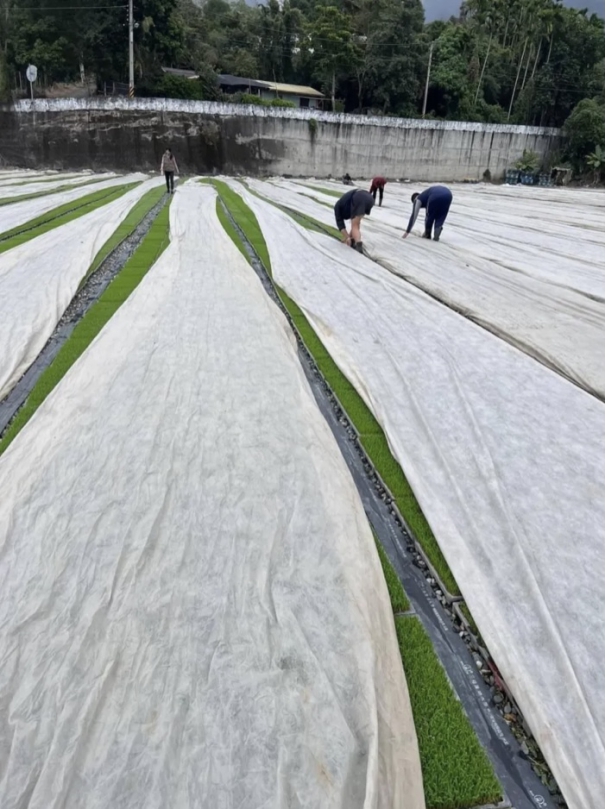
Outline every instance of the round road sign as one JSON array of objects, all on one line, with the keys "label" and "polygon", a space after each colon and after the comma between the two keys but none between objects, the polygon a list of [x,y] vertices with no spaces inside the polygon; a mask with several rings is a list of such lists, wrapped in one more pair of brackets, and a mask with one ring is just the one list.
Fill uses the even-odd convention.
[{"label": "round road sign", "polygon": [[35,82],[37,78],[37,67],[31,64],[27,67],[26,74],[27,79],[31,82]]}]

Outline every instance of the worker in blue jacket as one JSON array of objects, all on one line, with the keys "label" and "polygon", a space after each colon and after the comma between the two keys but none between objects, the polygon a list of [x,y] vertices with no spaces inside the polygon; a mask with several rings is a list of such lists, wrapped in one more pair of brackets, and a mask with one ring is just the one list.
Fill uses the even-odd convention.
[{"label": "worker in blue jacket", "polygon": [[434,240],[438,242],[453,198],[450,190],[444,186],[438,185],[430,187],[421,193],[412,194],[413,209],[406,232],[402,235],[404,239],[409,235],[422,208],[426,209],[424,238],[431,239],[434,225]]}]

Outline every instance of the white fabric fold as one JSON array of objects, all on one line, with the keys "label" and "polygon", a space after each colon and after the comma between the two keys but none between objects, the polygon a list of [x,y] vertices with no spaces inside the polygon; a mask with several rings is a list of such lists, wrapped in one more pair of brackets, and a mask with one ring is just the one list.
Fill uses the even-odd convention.
[{"label": "white fabric fold", "polygon": [[214,190],[196,184],[179,188],[171,206],[171,245],[0,458],[0,587],[0,806],[33,809],[148,809],[216,807],[338,807],[342,809],[424,809],[418,749],[386,586],[363,507],[342,456],[305,380],[289,326],[217,220]]},{"label": "white fabric fold", "polygon": [[98,251],[145,193],[161,183],[160,177],[141,183],[115,200],[6,252],[0,255],[0,399],[6,396],[41,351],[72,299]]},{"label": "white fabric fold", "polygon": [[602,662],[605,658],[605,589],[601,583],[605,560],[605,405],[549,369],[333,239],[301,229],[289,216],[232,183],[255,213],[267,242],[275,281],[300,306],[335,361],[364,398],[381,425],[413,489],[490,650],[535,734],[571,809],[600,809],[605,793],[605,679]]}]

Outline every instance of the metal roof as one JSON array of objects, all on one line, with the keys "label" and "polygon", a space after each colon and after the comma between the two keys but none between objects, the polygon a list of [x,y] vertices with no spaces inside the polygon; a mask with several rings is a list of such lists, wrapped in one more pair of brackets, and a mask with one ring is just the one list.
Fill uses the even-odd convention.
[{"label": "metal roof", "polygon": [[[218,74],[219,85],[235,87],[245,87],[265,89],[271,90],[277,93],[290,94],[306,97],[320,98],[324,98],[323,94],[311,87],[266,81],[234,76],[227,74]],[[199,78],[195,71],[175,68],[162,67],[162,71],[167,74],[181,76],[190,79],[195,79]]]},{"label": "metal roof", "polygon": [[269,82],[264,83],[271,89],[277,92],[283,93],[287,93],[318,98],[324,98],[323,94],[313,88],[306,86]]},{"label": "metal roof", "polygon": [[173,68],[163,67],[161,69],[164,73],[174,75],[181,76],[190,79],[195,79],[199,78],[198,74],[193,70]]},{"label": "metal roof", "polygon": [[233,76],[228,74],[218,74],[219,85],[230,86],[242,86],[264,88],[268,87],[268,83],[249,78]]},{"label": "metal roof", "polygon": [[311,87],[281,83],[272,82],[241,77],[232,76],[227,74],[219,74],[219,84],[230,86],[247,86],[273,90],[274,92],[321,98],[325,97],[320,92]]}]

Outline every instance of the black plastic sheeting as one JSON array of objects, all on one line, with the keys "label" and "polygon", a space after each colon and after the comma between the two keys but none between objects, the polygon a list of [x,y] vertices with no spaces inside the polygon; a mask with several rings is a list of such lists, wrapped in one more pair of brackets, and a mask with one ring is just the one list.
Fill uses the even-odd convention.
[{"label": "black plastic sheeting", "polygon": [[357,487],[367,516],[397,573],[416,614],[428,633],[452,686],[461,702],[504,790],[505,800],[498,806],[519,809],[555,809],[559,806],[539,779],[504,719],[491,703],[491,690],[478,671],[475,660],[437,599],[423,572],[413,564],[412,541],[384,496],[384,487],[376,488],[376,472],[362,460],[363,452],[338,402],[318,369],[279,298],[274,285],[258,256],[233,218],[225,207],[226,213],[240,237],[265,290],[285,314],[298,339],[300,360],[319,407],[334,435]]}]

